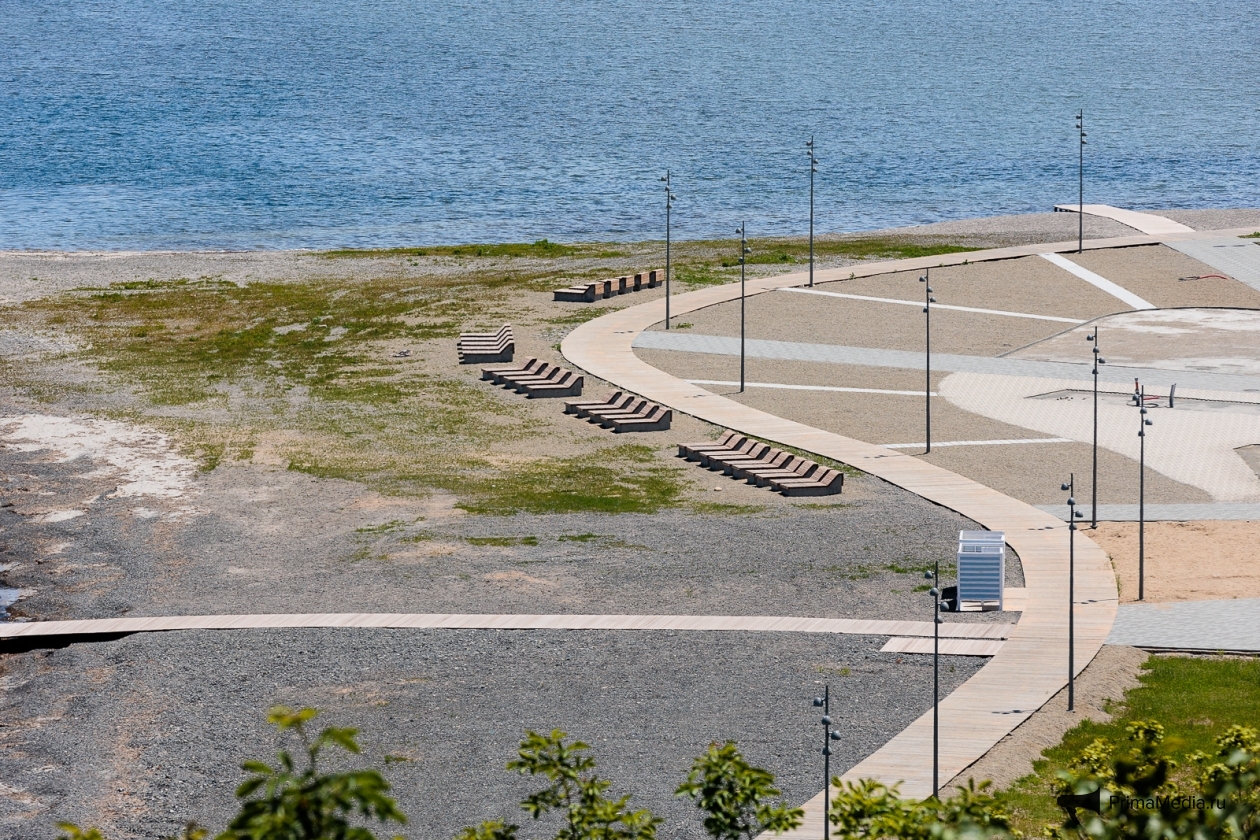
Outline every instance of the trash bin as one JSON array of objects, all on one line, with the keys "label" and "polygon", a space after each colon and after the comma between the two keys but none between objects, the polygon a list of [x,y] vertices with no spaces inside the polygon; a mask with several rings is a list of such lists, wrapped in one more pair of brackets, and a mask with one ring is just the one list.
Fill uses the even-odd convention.
[{"label": "trash bin", "polygon": [[1004,610],[1005,532],[962,530],[959,535],[959,543],[957,559],[958,571],[958,611]]}]

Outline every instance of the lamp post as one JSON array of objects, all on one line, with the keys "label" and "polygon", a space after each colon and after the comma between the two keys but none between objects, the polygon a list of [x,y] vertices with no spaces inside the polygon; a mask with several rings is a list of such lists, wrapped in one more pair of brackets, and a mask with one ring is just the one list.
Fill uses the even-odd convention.
[{"label": "lamp post", "polygon": [[1077,528],[1074,520],[1084,515],[1075,510],[1076,502],[1074,498],[1074,472],[1068,482],[1061,485],[1061,490],[1069,492],[1067,503],[1069,510],[1069,611],[1068,636],[1068,711],[1074,711],[1074,555],[1074,535]]},{"label": "lamp post", "polygon": [[1099,366],[1106,363],[1100,356],[1099,341],[1099,329],[1096,325],[1093,334],[1086,336],[1087,341],[1091,342],[1094,361],[1093,370],[1093,439],[1092,462],[1091,495],[1091,528],[1096,530],[1097,526],[1098,495],[1097,490],[1098,468],[1098,394]]},{"label": "lamp post", "polygon": [[939,800],[939,630],[943,620],[940,615],[939,562],[938,557],[935,572],[929,571],[924,573],[924,577],[934,583],[928,593],[933,599],[934,618],[933,683],[933,768],[932,772],[933,784],[933,797]]},{"label": "lamp post", "polygon": [[824,714],[821,720],[824,730],[824,746],[822,751],[824,758],[824,810],[823,815],[824,829],[823,840],[829,840],[829,802],[831,741],[840,739],[840,733],[831,729],[832,720],[829,714],[829,685],[825,685],[825,695],[813,699],[813,706],[823,708]]},{"label": "lamp post", "polygon": [[1083,253],[1083,152],[1087,135],[1084,130],[1083,115],[1083,108],[1078,110],[1076,128],[1079,134],[1078,192],[1078,253]]},{"label": "lamp post", "polygon": [[930,359],[930,305],[935,302],[930,285],[930,268],[925,270],[925,274],[919,278],[920,282],[925,284],[925,304],[923,311],[925,318],[925,431],[926,441],[925,454],[929,454],[931,449],[930,378],[931,374]]},{"label": "lamp post", "polygon": [[806,142],[807,151],[810,162],[810,205],[809,228],[809,288],[814,287],[814,176],[817,171],[818,161],[814,153],[814,139],[812,135],[810,140]]},{"label": "lamp post", "polygon": [[1153,425],[1153,421],[1146,417],[1148,410],[1145,405],[1144,386],[1139,393],[1140,415],[1139,435],[1140,445],[1139,507],[1139,538],[1138,601],[1144,601],[1144,487],[1145,465],[1145,427]]},{"label": "lamp post", "polygon": [[672,192],[670,171],[668,169],[666,175],[659,179],[665,184],[666,200],[666,247],[665,288],[665,330],[670,329],[670,290],[671,268],[671,216],[672,204],[676,197]]},{"label": "lamp post", "polygon": [[745,272],[746,258],[751,252],[747,245],[746,232],[746,222],[743,222],[737,232],[740,236],[740,250],[739,263],[741,272],[740,283],[740,385],[739,392],[743,393],[745,388],[745,300],[746,276]]}]

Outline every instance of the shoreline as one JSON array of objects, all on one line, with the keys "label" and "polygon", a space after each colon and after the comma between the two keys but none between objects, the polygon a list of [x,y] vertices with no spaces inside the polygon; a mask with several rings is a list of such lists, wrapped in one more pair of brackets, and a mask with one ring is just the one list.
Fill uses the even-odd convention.
[{"label": "shoreline", "polygon": [[[106,249],[0,248],[0,259],[17,257],[58,256],[112,258],[144,256],[206,255],[215,256],[274,254],[301,255],[321,255],[338,251],[363,251],[364,255],[414,249],[443,249],[478,246],[501,246],[527,243],[488,241],[481,242],[416,243],[374,246],[337,245],[326,247],[282,248],[248,248],[232,247],[208,248]],[[990,216],[971,216],[919,225],[851,231],[817,233],[815,242],[833,242],[904,236],[968,236],[993,234],[1008,226],[1008,233],[1028,227],[1062,227],[1066,225],[1036,225],[1046,216],[1075,222],[1076,214],[1054,211]],[[1221,207],[1217,208],[1128,208],[1165,216],[1200,230],[1254,226],[1260,229],[1260,208]],[[664,239],[576,239],[548,240],[565,247],[598,246],[664,246]],[[785,243],[806,242],[807,234],[752,237],[750,241]],[[674,244],[680,247],[725,240],[714,237],[674,238]],[[1086,216],[1087,230],[1091,222],[1108,221]],[[1117,225],[1125,231],[1133,230],[1123,225]]]}]

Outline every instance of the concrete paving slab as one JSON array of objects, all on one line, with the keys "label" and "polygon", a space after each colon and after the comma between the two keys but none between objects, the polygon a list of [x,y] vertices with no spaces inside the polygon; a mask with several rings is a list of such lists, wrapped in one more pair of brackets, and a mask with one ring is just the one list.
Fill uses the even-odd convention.
[{"label": "concrete paving slab", "polygon": [[1169,246],[1232,277],[1256,290],[1260,291],[1260,247],[1259,240],[1246,239],[1234,237],[1223,237],[1212,239],[1205,239],[1169,242]]},{"label": "concrete paving slab", "polygon": [[1216,651],[1260,652],[1260,598],[1154,604],[1121,604],[1106,643],[1158,649]]}]

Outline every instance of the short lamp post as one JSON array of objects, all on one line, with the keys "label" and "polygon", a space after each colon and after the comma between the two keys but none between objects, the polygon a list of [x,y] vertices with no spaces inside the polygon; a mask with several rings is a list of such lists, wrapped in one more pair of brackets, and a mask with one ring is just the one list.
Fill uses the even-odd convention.
[{"label": "short lamp post", "polygon": [[1105,359],[1100,357],[1099,338],[1099,330],[1096,325],[1092,334],[1086,336],[1086,340],[1092,343],[1092,350],[1094,361],[1092,372],[1093,376],[1093,439],[1092,462],[1091,495],[1091,528],[1096,529],[1098,516],[1098,400],[1099,366],[1105,364]]},{"label": "short lamp post", "polygon": [[1153,421],[1147,417],[1148,410],[1145,405],[1144,386],[1139,393],[1140,415],[1139,435],[1140,447],[1139,503],[1139,540],[1138,601],[1144,601],[1144,526],[1145,522],[1144,509],[1145,445],[1146,427],[1153,425]]},{"label": "short lamp post", "polygon": [[745,372],[746,368],[745,339],[746,332],[745,328],[746,296],[746,258],[752,252],[748,247],[746,236],[746,221],[736,230],[740,237],[740,251],[739,262],[741,274],[740,279],[740,383],[739,392],[743,393],[745,389]]},{"label": "short lamp post", "polygon": [[813,288],[814,282],[814,177],[817,172],[818,160],[814,153],[814,138],[812,137],[806,144],[810,165],[810,193],[809,216],[809,287]]},{"label": "short lamp post", "polygon": [[926,571],[923,576],[933,584],[928,593],[933,599],[934,617],[933,621],[934,635],[933,665],[933,737],[932,776],[933,797],[939,800],[939,657],[940,625],[944,622],[940,614],[941,601],[938,558],[935,571]]},{"label": "short lamp post", "polygon": [[824,832],[824,840],[829,840],[829,792],[831,775],[830,771],[831,741],[839,741],[840,733],[831,728],[832,720],[829,714],[829,685],[827,685],[823,696],[814,698],[813,706],[823,709],[824,715],[821,719],[824,732],[824,745],[822,752],[824,759],[824,808],[823,812]]},{"label": "short lamp post", "polygon": [[672,204],[676,197],[672,192],[670,171],[668,169],[666,175],[659,179],[665,184],[666,200],[666,255],[665,278],[665,330],[670,329],[670,291],[671,269],[671,218]]},{"label": "short lamp post", "polygon": [[1069,611],[1068,634],[1068,711],[1074,711],[1074,546],[1074,537],[1077,527],[1074,521],[1084,515],[1076,510],[1076,502],[1074,496],[1074,474],[1070,474],[1069,482],[1061,484],[1061,489],[1070,493],[1067,502],[1069,513]]},{"label": "short lamp post", "polygon": [[925,285],[925,304],[923,310],[925,317],[925,437],[926,441],[925,454],[929,454],[931,450],[931,399],[930,332],[930,318],[931,304],[937,302],[932,295],[933,290],[930,285],[930,268],[925,270],[925,274],[918,279]]}]

